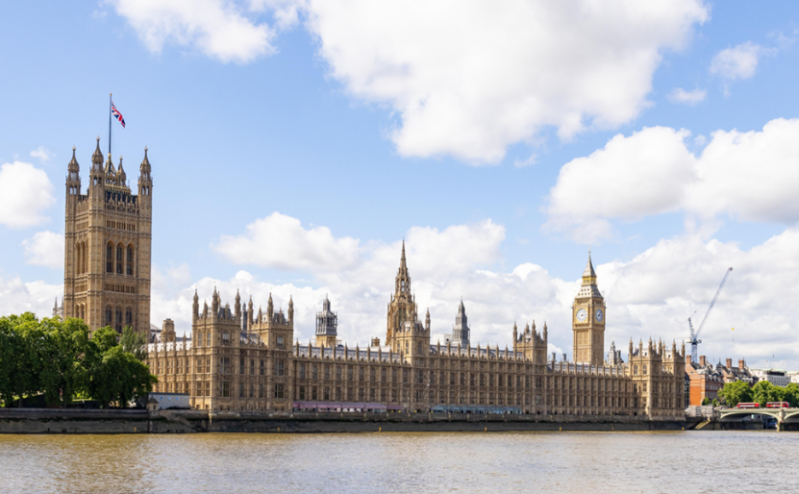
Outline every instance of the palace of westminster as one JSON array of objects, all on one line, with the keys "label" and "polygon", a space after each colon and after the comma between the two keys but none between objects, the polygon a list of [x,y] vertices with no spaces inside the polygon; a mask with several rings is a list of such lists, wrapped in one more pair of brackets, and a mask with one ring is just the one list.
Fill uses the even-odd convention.
[{"label": "palace of westminster", "polygon": [[[191,339],[177,338],[173,322],[167,318],[158,338],[151,337],[148,347],[148,365],[157,378],[156,392],[189,394],[192,408],[213,411],[288,411],[311,404],[329,404],[337,409],[364,408],[364,402],[391,411],[468,411],[501,410],[508,413],[598,415],[645,415],[657,420],[683,417],[685,349],[658,343],[630,343],[627,363],[612,344],[606,360],[604,350],[606,311],[590,256],[572,307],[573,362],[547,355],[548,331],[545,323],[539,332],[535,324],[512,328],[512,348],[471,346],[467,315],[461,301],[451,336],[444,342],[431,343],[430,313],[420,320],[403,245],[393,293],[388,304],[385,341],[374,338],[365,348],[338,343],[337,316],[326,297],[316,318],[315,341],[302,344],[294,339],[294,306],[289,300],[287,313],[276,311],[270,295],[265,312],[236,295],[231,308],[214,289],[210,306],[193,295]],[[137,195],[129,187],[121,158],[117,166],[99,150],[99,141],[92,157],[88,188],[84,196],[74,147],[66,181],[65,274],[63,306],[56,309],[65,317],[83,318],[91,331],[108,325],[120,331],[126,325],[150,337],[150,297],[153,181],[146,148],[140,167]]]}]

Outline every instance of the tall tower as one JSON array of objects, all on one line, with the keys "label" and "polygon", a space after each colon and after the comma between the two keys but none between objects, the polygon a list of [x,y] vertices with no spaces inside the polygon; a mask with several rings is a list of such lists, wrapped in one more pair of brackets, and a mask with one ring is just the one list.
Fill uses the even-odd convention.
[{"label": "tall tower", "polygon": [[120,332],[124,326],[131,326],[135,331],[146,335],[150,327],[151,228],[152,222],[152,181],[146,147],[140,170],[138,195],[132,194],[120,156],[118,169],[113,163],[110,154],[104,166],[98,138],[93,157],[87,194],[82,196],[79,168],[74,149],[66,180],[64,316],[82,318],[92,331],[108,325]]},{"label": "tall tower", "polygon": [[417,309],[414,298],[411,293],[411,280],[406,263],[405,246],[403,240],[400,266],[395,281],[395,291],[388,306],[387,315],[387,322],[386,345],[391,346],[394,351],[398,351],[394,344],[394,336],[397,331],[402,328],[405,321],[415,322],[418,320],[417,315]]},{"label": "tall tower", "polygon": [[469,348],[470,340],[470,329],[468,325],[468,320],[463,302],[463,300],[461,300],[456,318],[456,322],[452,330],[451,341],[453,345],[460,344],[462,348]]},{"label": "tall tower", "polygon": [[605,306],[604,299],[597,287],[597,277],[592,264],[591,256],[589,251],[588,263],[582,276],[582,285],[575,299],[573,306],[573,340],[574,362],[587,363],[593,365],[602,365],[604,361]]}]

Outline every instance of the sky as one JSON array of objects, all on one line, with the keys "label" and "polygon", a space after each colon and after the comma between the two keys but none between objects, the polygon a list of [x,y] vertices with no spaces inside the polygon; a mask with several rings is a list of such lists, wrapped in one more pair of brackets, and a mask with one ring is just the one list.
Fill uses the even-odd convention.
[{"label": "sky", "polygon": [[64,179],[74,145],[85,186],[97,135],[107,153],[109,92],[128,125],[113,122],[112,155],[123,163],[133,186],[147,145],[154,183],[152,324],[172,317],[179,333],[190,331],[191,296],[209,300],[215,286],[231,304],[237,290],[264,307],[271,292],[278,308],[295,298],[295,334],[302,342],[313,336],[314,315],[327,294],[339,316],[339,337],[351,344],[385,336],[385,316],[404,238],[420,315],[430,308],[434,335],[450,333],[460,299],[464,300],[475,343],[510,346],[513,324],[547,324],[551,351],[571,355],[571,307],[590,248],[607,306],[606,348],[613,341],[625,352],[631,338],[683,342],[688,336],[688,316],[700,322],[728,267],[734,268],[702,332],[700,351],[712,361],[745,358],[750,366],[799,370],[799,338],[794,311],[799,295],[799,101],[799,3],[784,1],[756,7],[750,2],[584,0],[418,1],[330,0],[112,0],[97,2],[13,2],[3,6],[0,27],[0,315],[30,310],[46,316],[63,290]]}]

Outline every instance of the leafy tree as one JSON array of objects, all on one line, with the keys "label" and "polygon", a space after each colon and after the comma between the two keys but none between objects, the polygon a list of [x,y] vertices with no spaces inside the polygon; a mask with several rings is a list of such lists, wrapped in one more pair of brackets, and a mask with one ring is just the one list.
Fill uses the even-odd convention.
[{"label": "leafy tree", "polygon": [[122,347],[118,345],[103,353],[101,359],[97,360],[92,368],[91,377],[90,394],[105,407],[113,403],[119,403],[123,408],[132,399],[152,391],[152,386],[156,381],[156,377],[149,373],[149,368],[141,362],[132,354],[125,352]]},{"label": "leafy tree", "polygon": [[114,329],[109,326],[97,329],[92,336],[91,341],[97,346],[97,350],[101,353],[104,353],[119,344],[117,340],[118,334]]},{"label": "leafy tree", "polygon": [[130,326],[123,327],[120,343],[124,351],[134,355],[138,360],[143,362],[147,357],[147,351],[146,347],[147,341],[144,335],[134,331]]},{"label": "leafy tree", "polygon": [[799,384],[795,383],[789,383],[785,388],[785,401],[787,401],[791,407],[799,407]]},{"label": "leafy tree", "polygon": [[702,402],[702,406],[706,406],[711,404],[711,401],[709,397],[705,397]]},{"label": "leafy tree", "polygon": [[753,399],[753,391],[747,383],[742,381],[734,381],[736,382],[726,383],[723,388],[718,394],[720,398],[723,398],[726,404],[731,407],[735,407],[738,403],[745,402],[751,402]]},{"label": "leafy tree", "polygon": [[764,380],[765,381],[760,381],[755,384],[752,389],[753,395],[753,401],[759,403],[761,407],[765,406],[767,402],[771,401],[773,385],[769,382]]}]

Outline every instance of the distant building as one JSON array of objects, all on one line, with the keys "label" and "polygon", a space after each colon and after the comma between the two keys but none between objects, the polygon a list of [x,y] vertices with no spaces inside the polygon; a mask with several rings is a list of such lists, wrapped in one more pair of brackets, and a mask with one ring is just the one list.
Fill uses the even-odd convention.
[{"label": "distant building", "polygon": [[691,362],[691,356],[687,354],[685,362],[685,372],[689,379],[689,406],[700,406],[706,397],[711,400],[718,399],[718,391],[722,389],[725,381],[723,371],[708,363],[705,356],[700,356],[698,364]]},{"label": "distant building", "polygon": [[790,378],[791,379],[791,383],[795,383],[799,384],[799,371],[790,371],[786,373]]},{"label": "distant building", "polygon": [[758,380],[747,367],[744,360],[740,359],[737,367],[732,367],[732,359],[728,358],[726,360],[726,365],[722,366],[720,362],[717,366],[717,370],[721,372],[724,378],[724,383],[729,383],[739,381],[745,382],[751,386],[753,386]]},{"label": "distant building", "polygon": [[791,381],[791,376],[789,376],[785,370],[777,369],[751,369],[752,374],[760,380],[765,380],[776,386],[783,387],[787,386]]}]

